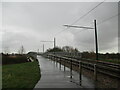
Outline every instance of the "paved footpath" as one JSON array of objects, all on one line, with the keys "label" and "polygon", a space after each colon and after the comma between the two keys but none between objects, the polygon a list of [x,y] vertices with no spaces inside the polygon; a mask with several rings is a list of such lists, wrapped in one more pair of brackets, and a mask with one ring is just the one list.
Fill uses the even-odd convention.
[{"label": "paved footpath", "polygon": [[[76,75],[74,71],[73,73],[73,77],[76,77],[77,78],[76,80],[74,79],[70,79],[70,71],[67,67],[65,71],[63,71],[63,66],[60,71],[59,64],[57,64],[54,62],[50,60],[40,56],[38,56],[38,59],[41,71],[41,78],[36,85],[35,88],[83,88],[74,82],[79,82],[78,80],[78,77],[79,77],[77,73]],[[89,86],[87,87],[92,86],[87,83],[85,84]],[[87,80],[86,78],[85,82]],[[89,82],[88,80],[87,82]]]}]

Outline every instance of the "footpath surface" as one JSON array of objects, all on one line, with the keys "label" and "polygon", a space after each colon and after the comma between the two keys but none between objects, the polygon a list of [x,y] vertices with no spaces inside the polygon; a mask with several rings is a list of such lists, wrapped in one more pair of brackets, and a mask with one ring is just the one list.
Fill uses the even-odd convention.
[{"label": "footpath surface", "polygon": [[[50,60],[40,56],[38,56],[39,65],[40,65],[41,74],[41,78],[36,85],[35,88],[82,88],[82,87],[78,85],[80,84],[76,84],[79,82],[78,79],[79,76],[74,71],[73,74],[74,79],[70,79],[70,72],[69,68],[66,67],[65,72],[63,69],[63,65],[60,70],[59,65],[60,64],[57,64],[54,62]],[[93,87],[93,86],[88,84],[90,81],[83,77],[83,79],[88,83],[85,83],[89,89],[89,87]],[[77,83],[75,83],[76,81]]]}]

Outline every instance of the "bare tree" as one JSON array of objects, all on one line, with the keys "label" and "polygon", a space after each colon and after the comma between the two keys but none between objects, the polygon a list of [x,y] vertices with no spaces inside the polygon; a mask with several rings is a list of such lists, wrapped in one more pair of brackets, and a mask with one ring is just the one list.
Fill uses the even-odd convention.
[{"label": "bare tree", "polygon": [[76,47],[75,49],[71,46],[64,46],[62,49],[63,51],[71,53],[72,52],[79,52]]},{"label": "bare tree", "polygon": [[25,54],[25,50],[23,46],[23,45],[19,48],[21,49],[17,52],[20,54]]}]

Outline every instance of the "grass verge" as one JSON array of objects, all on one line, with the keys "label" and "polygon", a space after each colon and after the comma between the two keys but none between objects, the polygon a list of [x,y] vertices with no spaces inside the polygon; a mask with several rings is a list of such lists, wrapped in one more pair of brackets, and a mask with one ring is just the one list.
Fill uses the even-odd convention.
[{"label": "grass verge", "polygon": [[38,64],[38,62],[36,61],[32,62],[30,62],[18,64],[7,65],[3,65],[2,70],[2,86],[3,90],[5,88],[29,88],[33,89],[36,84],[40,78],[40,70]]}]

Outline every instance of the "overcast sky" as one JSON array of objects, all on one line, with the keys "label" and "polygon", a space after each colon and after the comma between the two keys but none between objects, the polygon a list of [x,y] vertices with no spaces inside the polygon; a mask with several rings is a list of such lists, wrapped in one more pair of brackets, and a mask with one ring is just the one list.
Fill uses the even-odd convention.
[{"label": "overcast sky", "polygon": [[[0,36],[0,42],[2,42],[2,46],[3,52],[6,47],[8,48],[10,52],[18,52],[19,48],[23,45],[26,51],[26,52],[31,51],[36,51],[38,50],[42,51],[42,46],[43,42],[39,42],[43,40],[48,41],[52,41],[55,36],[56,38],[56,45],[61,47],[64,46],[72,46],[79,49],[79,51],[95,51],[94,29],[92,30],[86,30],[74,28],[70,28],[60,33],[58,33],[67,27],[62,26],[65,24],[71,24],[77,20],[80,17],[85,14],[101,2],[3,2],[2,5],[2,31],[0,31],[2,35],[2,39]],[[95,18],[97,21],[98,38],[99,52],[105,53],[108,52],[118,52],[118,16],[113,17],[115,18],[110,19],[105,22],[102,22],[108,18],[118,14],[118,3],[116,2],[104,2],[98,7],[86,16],[80,20],[76,23],[74,25],[95,27],[93,22]],[[51,48],[53,47],[53,43],[48,42],[50,43],[44,43],[45,45],[45,49]]]}]

